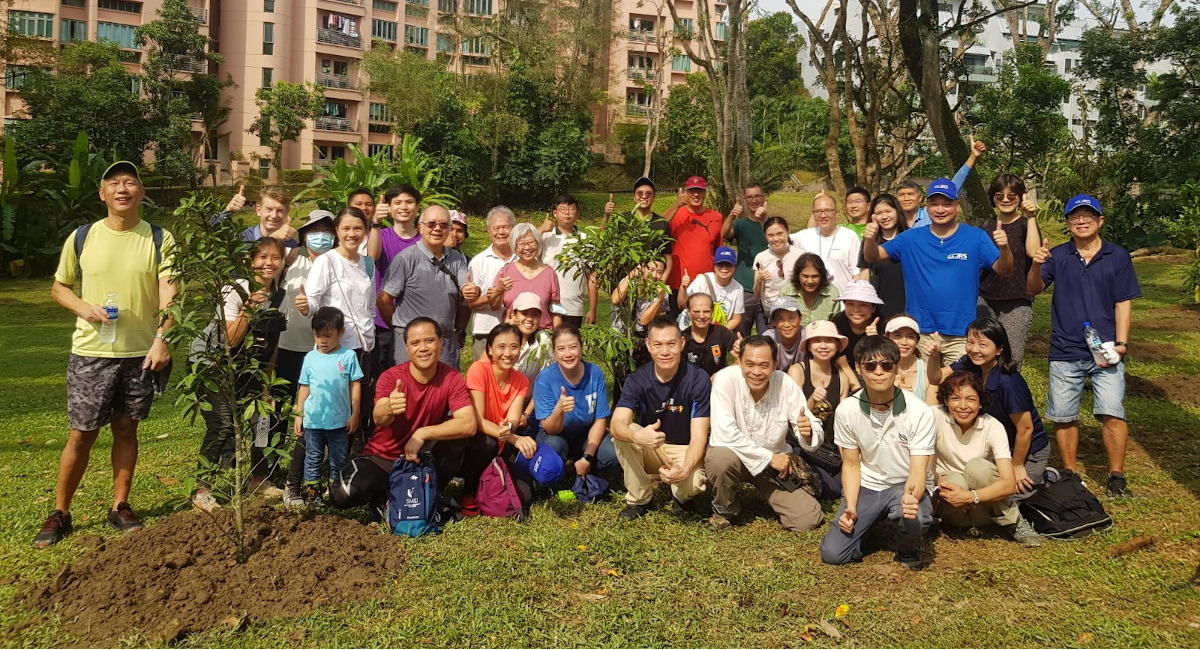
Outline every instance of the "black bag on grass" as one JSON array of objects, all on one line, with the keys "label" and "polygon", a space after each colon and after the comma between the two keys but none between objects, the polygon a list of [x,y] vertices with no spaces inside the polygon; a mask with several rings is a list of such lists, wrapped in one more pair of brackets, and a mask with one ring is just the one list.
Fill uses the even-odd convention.
[{"label": "black bag on grass", "polygon": [[1109,529],[1114,523],[1095,496],[1083,486],[1081,479],[1077,476],[1064,475],[1058,481],[1041,486],[1032,495],[1020,502],[1020,511],[1038,533],[1044,536],[1062,539],[1082,538],[1093,531]]}]

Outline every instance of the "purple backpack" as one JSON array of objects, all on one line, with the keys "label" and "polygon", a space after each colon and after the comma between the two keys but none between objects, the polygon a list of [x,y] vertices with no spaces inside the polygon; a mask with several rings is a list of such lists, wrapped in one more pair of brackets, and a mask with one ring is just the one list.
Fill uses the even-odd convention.
[{"label": "purple backpack", "polygon": [[476,496],[476,501],[481,514],[492,517],[512,517],[517,515],[521,512],[522,506],[521,499],[506,462],[499,457],[495,457],[484,470],[481,475]]}]

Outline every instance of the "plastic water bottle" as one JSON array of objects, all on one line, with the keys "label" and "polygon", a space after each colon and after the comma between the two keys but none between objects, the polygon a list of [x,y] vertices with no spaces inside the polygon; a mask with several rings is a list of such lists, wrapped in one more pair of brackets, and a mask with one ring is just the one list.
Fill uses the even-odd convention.
[{"label": "plastic water bottle", "polygon": [[117,321],[119,312],[118,303],[115,292],[109,292],[105,301],[102,306],[106,313],[109,322],[101,325],[100,334],[100,343],[114,343],[116,340]]},{"label": "plastic water bottle", "polygon": [[1098,332],[1089,322],[1084,322],[1083,327],[1084,337],[1096,363],[1103,365],[1111,365],[1112,362],[1107,357],[1103,341]]}]

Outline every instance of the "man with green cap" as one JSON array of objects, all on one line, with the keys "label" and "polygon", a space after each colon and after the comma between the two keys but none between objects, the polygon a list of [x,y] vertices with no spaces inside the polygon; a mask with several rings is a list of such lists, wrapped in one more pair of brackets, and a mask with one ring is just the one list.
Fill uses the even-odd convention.
[{"label": "man with green cap", "polygon": [[105,170],[98,195],[108,209],[105,219],[79,227],[65,242],[52,287],[53,298],[77,317],[67,369],[67,393],[70,434],[60,459],[55,506],[35,539],[35,547],[44,548],[56,543],[71,532],[70,506],[101,428],[110,423],[112,432],[113,502],[107,517],[108,525],[124,533],[142,528],[127,502],[138,453],[137,426],[149,414],[158,372],[166,370],[171,357],[163,335],[171,325],[170,317],[160,318],[159,313],[174,301],[176,290],[170,257],[175,242],[169,232],[140,220],[139,209],[146,192],[135,164],[120,160]]}]

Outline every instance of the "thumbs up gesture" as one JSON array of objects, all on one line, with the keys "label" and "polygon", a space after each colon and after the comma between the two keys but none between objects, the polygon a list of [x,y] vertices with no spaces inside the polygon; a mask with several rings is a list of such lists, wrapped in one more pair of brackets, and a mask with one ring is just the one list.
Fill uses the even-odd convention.
[{"label": "thumbs up gesture", "polygon": [[865,225],[863,238],[864,240],[875,239],[879,231],[879,226],[875,221],[871,220]]},{"label": "thumbs up gesture", "polygon": [[754,219],[762,221],[761,220],[765,219],[768,215],[768,205],[765,199],[763,205],[756,209],[754,215]]},{"label": "thumbs up gesture", "polygon": [[987,151],[987,147],[984,142],[976,140],[973,134],[970,137],[970,153],[971,157],[976,158],[980,157]]},{"label": "thumbs up gesture", "polygon": [[743,214],[744,210],[743,204],[741,200],[736,201],[729,214],[729,218],[735,219],[739,217]]},{"label": "thumbs up gesture", "polygon": [[406,411],[406,396],[400,389],[399,381],[388,396],[390,412],[395,416],[403,415]]},{"label": "thumbs up gesture", "polygon": [[685,268],[682,278],[680,287],[686,289],[690,285],[691,277],[688,271]]},{"label": "thumbs up gesture", "polygon": [[935,332],[919,344],[921,352],[928,357],[934,354],[940,354],[941,348],[941,342],[940,335],[936,332]]},{"label": "thumbs up gesture", "polygon": [[608,200],[604,206],[604,212],[605,218],[612,214],[615,210],[615,204],[612,192],[608,196]]},{"label": "thumbs up gesture", "polygon": [[1051,253],[1049,248],[1050,244],[1048,239],[1043,238],[1041,246],[1034,252],[1033,261],[1036,264],[1043,264],[1051,258]]},{"label": "thumbs up gesture", "polygon": [[239,188],[238,192],[231,198],[225,209],[225,212],[236,212],[241,210],[245,206],[246,200],[244,192],[245,188],[243,183]]},{"label": "thumbs up gesture", "polygon": [[569,413],[574,411],[575,407],[575,398],[572,396],[568,396],[565,387],[560,387],[560,396],[556,405],[556,409],[564,413]]},{"label": "thumbs up gesture", "polygon": [[302,284],[295,299],[295,305],[297,309],[302,315],[307,316],[309,315],[309,304],[304,286]]},{"label": "thumbs up gesture", "polygon": [[1038,206],[1035,200],[1027,194],[1022,198],[1021,208],[1025,215],[1028,217],[1036,216],[1038,210]]},{"label": "thumbs up gesture", "polygon": [[1009,245],[1007,234],[1003,229],[1002,225],[997,218],[996,228],[992,233],[992,238],[998,248],[1005,248]]},{"label": "thumbs up gesture", "polygon": [[865,331],[866,335],[871,336],[878,335],[878,327],[879,319],[880,318],[876,317],[866,326]]}]

